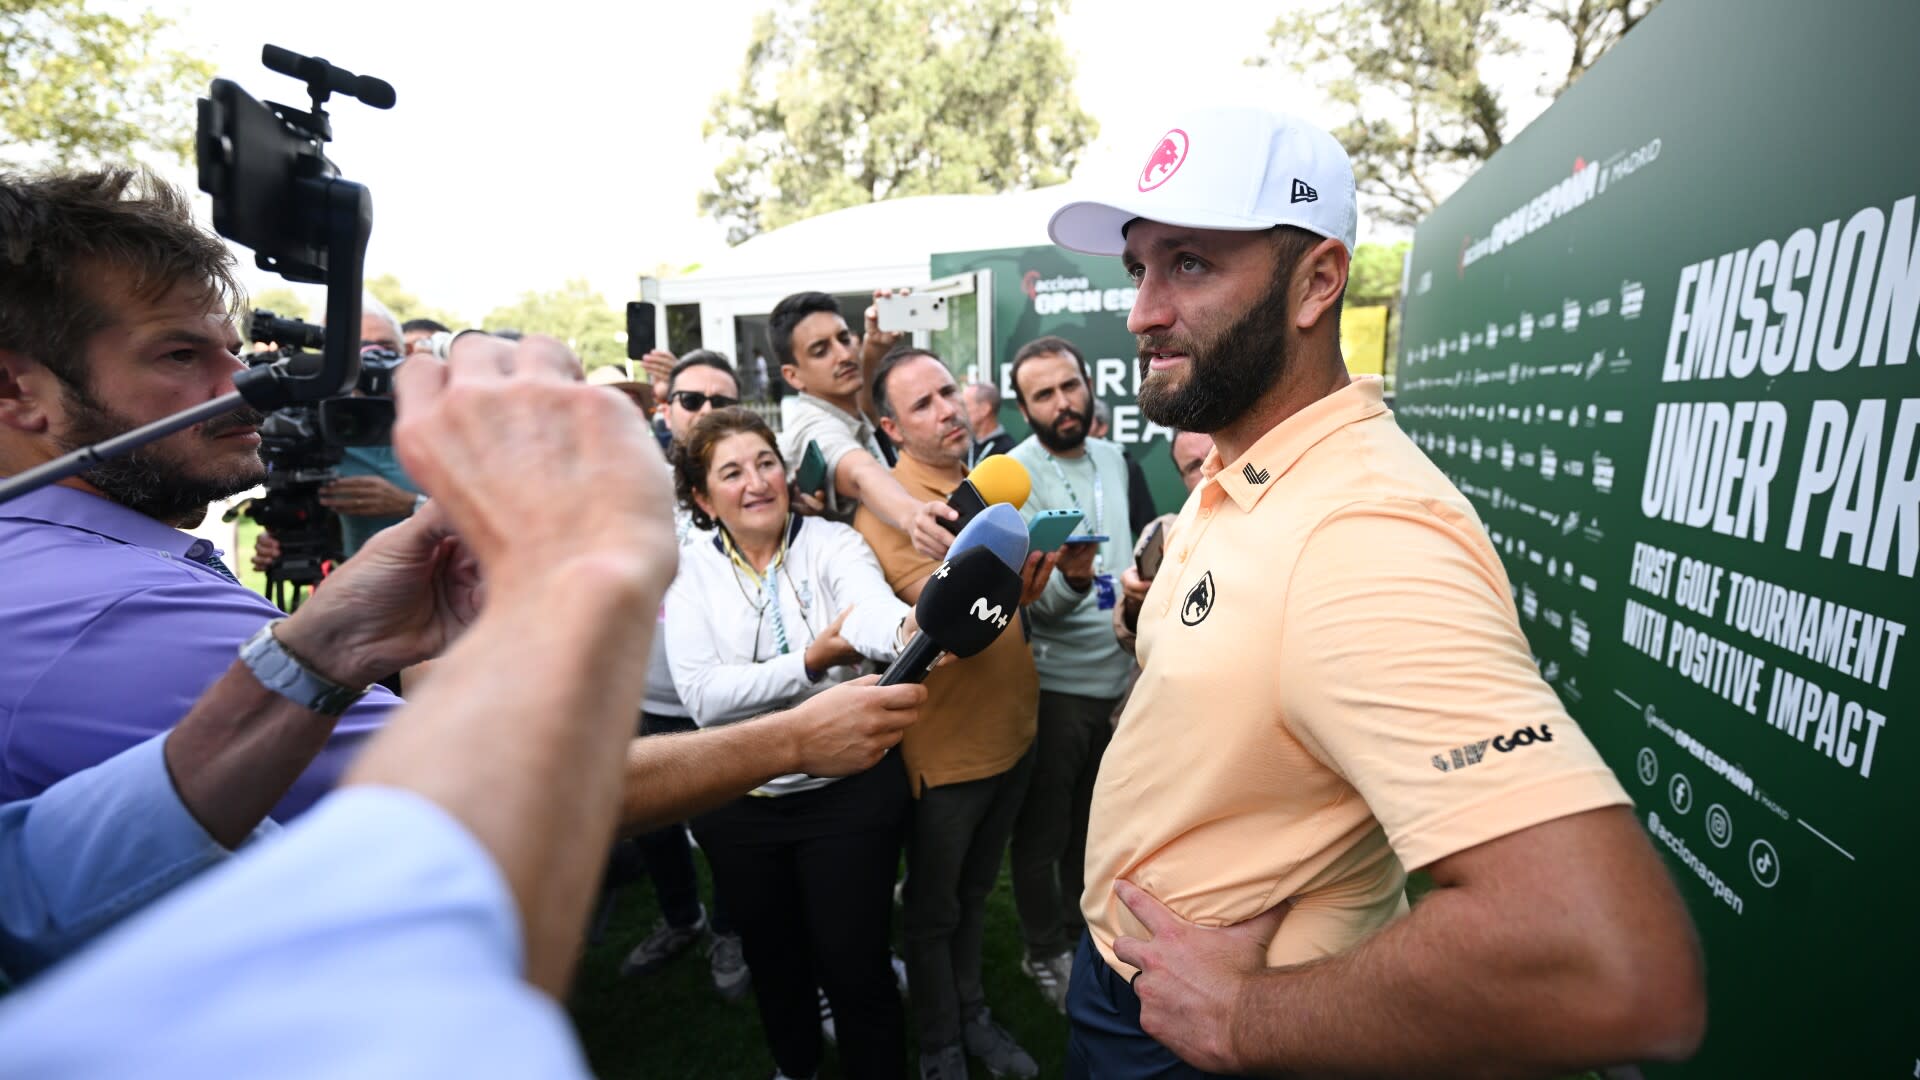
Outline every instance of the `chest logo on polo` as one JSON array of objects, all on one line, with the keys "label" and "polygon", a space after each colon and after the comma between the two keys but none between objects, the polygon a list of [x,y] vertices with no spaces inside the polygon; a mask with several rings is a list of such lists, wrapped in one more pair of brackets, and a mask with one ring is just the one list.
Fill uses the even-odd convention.
[{"label": "chest logo on polo", "polygon": [[1210,570],[1186,595],[1183,602],[1181,616],[1183,624],[1194,627],[1205,620],[1214,605],[1216,597],[1216,588]]},{"label": "chest logo on polo", "polygon": [[1243,475],[1249,484],[1256,486],[1262,486],[1272,478],[1270,472],[1264,469],[1258,470],[1250,463],[1246,463],[1243,467]]}]

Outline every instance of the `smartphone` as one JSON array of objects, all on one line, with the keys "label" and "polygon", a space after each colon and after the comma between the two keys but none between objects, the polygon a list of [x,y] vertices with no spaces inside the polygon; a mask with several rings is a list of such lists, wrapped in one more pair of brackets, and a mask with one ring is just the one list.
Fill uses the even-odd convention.
[{"label": "smartphone", "polygon": [[929,331],[943,331],[949,328],[949,315],[945,297],[930,297],[910,294],[882,297],[877,302],[878,327],[886,332]]},{"label": "smartphone", "polygon": [[1081,534],[1068,536],[1062,543],[1067,546],[1085,544],[1102,544],[1107,542],[1112,538],[1104,534]]},{"label": "smartphone", "polygon": [[1137,572],[1141,579],[1151,581],[1156,576],[1164,557],[1165,530],[1163,522],[1157,520],[1150,525],[1147,533],[1142,541],[1135,558]]},{"label": "smartphone", "polygon": [[629,359],[637,361],[656,348],[655,304],[645,301],[629,301],[626,307],[627,354]]},{"label": "smartphone", "polygon": [[1041,511],[1029,522],[1029,553],[1048,553],[1058,550],[1066,541],[1083,517],[1082,511],[1070,509]]},{"label": "smartphone", "polygon": [[812,494],[825,488],[827,465],[824,455],[816,441],[810,440],[807,444],[795,476],[796,490],[806,494]]}]

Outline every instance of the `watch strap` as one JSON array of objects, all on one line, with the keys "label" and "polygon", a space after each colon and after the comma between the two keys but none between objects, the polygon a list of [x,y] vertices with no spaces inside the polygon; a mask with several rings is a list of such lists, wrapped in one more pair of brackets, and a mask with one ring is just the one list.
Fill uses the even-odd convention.
[{"label": "watch strap", "polygon": [[367,687],[356,689],[339,684],[315,671],[283,645],[274,633],[275,627],[284,619],[275,619],[261,628],[240,649],[240,659],[264,687],[306,709],[328,716],[338,716],[365,694]]}]

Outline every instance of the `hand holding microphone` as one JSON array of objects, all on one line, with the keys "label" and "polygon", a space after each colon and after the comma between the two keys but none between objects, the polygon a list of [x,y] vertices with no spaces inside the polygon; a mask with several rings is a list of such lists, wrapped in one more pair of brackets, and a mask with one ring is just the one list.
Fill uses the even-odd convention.
[{"label": "hand holding microphone", "polygon": [[1030,476],[1019,462],[1006,455],[993,455],[979,462],[944,504],[930,500],[916,513],[908,531],[915,548],[930,557],[943,558],[951,551],[952,539],[979,513],[992,504],[1009,503],[1017,509],[1027,501],[1031,486]]},{"label": "hand holding microphone", "polygon": [[956,535],[976,516],[994,504],[1009,504],[1017,510],[1027,501],[1031,490],[1031,478],[1025,468],[1016,460],[1005,454],[995,454],[980,461],[948,499],[946,505],[957,513],[958,517],[940,522],[942,526]]},{"label": "hand holding microphone", "polygon": [[1011,506],[1001,502],[978,512],[954,540],[948,559],[929,578],[914,609],[920,630],[880,679],[880,685],[922,682],[942,652],[968,658],[986,649],[1017,617],[1022,591],[1022,571],[1027,555],[1027,535],[1023,519]]}]

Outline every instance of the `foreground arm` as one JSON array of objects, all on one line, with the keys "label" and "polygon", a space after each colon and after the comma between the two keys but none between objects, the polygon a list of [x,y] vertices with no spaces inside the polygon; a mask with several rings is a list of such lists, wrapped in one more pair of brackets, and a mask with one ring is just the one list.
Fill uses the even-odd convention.
[{"label": "foreground arm", "polygon": [[[402,368],[395,443],[404,463],[443,507],[487,576],[487,614],[443,660],[405,719],[382,733],[348,774],[347,783],[406,787],[437,804],[465,827],[496,862],[517,904],[524,933],[527,979],[556,996],[564,991],[577,951],[578,937],[618,814],[623,783],[622,754],[644,686],[644,665],[629,662],[648,651],[655,620],[631,618],[632,611],[656,611],[676,565],[668,480],[659,450],[642,418],[621,398],[570,382],[571,354],[550,339],[527,338],[515,350],[496,340],[467,334],[445,369],[416,357]],[[581,493],[581,512],[561,521],[539,512],[546,499]]]},{"label": "foreground arm", "polygon": [[916,500],[899,482],[884,465],[865,450],[856,449],[845,454],[834,467],[835,490],[842,498],[856,500],[890,526],[908,535],[916,550],[930,558],[943,558],[955,537],[938,522],[957,520],[958,514],[941,502]]},{"label": "foreground arm", "polygon": [[1544,1076],[1649,1059],[1682,1060],[1699,1044],[1705,1021],[1701,952],[1677,892],[1628,809],[1613,807],[1548,822],[1443,859],[1430,868],[1436,887],[1408,916],[1351,951],[1315,963],[1282,969],[1264,968],[1265,941],[1188,925],[1141,891],[1122,883],[1121,897],[1152,929],[1152,941],[1124,938],[1115,947],[1122,960],[1145,969],[1135,983],[1146,1031],[1203,1070],[1296,1076]]},{"label": "foreground arm", "polygon": [[915,720],[926,695],[925,687],[914,685],[879,687],[875,675],[828,689],[785,712],[690,733],[634,739],[628,745],[626,787],[622,819],[623,829],[640,833],[715,808],[776,777],[792,773],[826,776],[844,776],[872,767]]}]

